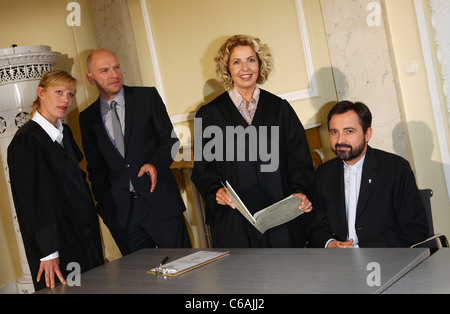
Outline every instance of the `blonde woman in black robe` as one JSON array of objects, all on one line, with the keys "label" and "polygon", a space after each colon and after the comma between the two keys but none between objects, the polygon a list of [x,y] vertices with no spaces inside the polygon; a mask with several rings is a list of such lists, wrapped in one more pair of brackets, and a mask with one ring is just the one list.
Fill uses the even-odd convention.
[{"label": "blonde woman in black robe", "polygon": [[[103,256],[97,215],[84,173],[78,165],[84,157],[76,144],[69,126],[61,122],[72,105],[76,90],[77,80],[64,71],[55,70],[44,75],[41,80],[37,89],[37,97],[33,104],[32,119],[17,131],[8,148],[8,162],[12,193],[26,253],[36,291],[45,287],[53,288],[57,282],[66,283],[67,274],[74,270],[78,269],[82,272],[102,264]],[[78,264],[71,264],[68,270],[67,265],[73,262]]]},{"label": "blonde woman in black robe", "polygon": [[[292,194],[301,198],[300,210],[309,213],[312,209],[311,200],[314,176],[314,170],[305,131],[295,112],[288,102],[258,87],[266,81],[272,68],[272,58],[269,48],[258,39],[250,36],[237,35],[228,39],[220,49],[215,59],[217,77],[227,91],[208,104],[200,108],[196,114],[195,139],[194,147],[195,153],[194,171],[191,178],[205,201],[206,223],[210,225],[213,247],[304,247],[306,242],[304,225],[307,220],[307,215],[302,215],[289,222],[269,230],[262,235],[234,208],[223,184],[227,180],[252,214]],[[243,136],[235,135],[243,132]]]}]

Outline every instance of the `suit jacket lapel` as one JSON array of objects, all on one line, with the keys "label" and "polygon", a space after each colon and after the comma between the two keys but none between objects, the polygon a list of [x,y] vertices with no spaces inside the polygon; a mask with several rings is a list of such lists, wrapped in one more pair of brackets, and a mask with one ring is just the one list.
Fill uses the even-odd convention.
[{"label": "suit jacket lapel", "polygon": [[267,119],[267,117],[270,117],[270,112],[268,112],[268,109],[270,109],[270,104],[267,103],[267,98],[265,93],[266,92],[261,89],[259,99],[255,113],[252,121],[252,125],[261,125],[264,119]]},{"label": "suit jacket lapel", "polygon": [[229,120],[238,125],[242,125],[244,128],[248,126],[247,122],[239,111],[235,104],[233,102],[228,93],[229,92],[226,92],[222,94],[224,98],[224,104],[223,108],[224,112],[223,112],[225,117],[229,115]]},{"label": "suit jacket lapel", "polygon": [[358,199],[357,214],[356,219],[360,216],[365,209],[367,202],[371,195],[377,182],[377,175],[376,168],[378,167],[378,163],[375,157],[373,150],[369,147],[368,147],[363,167],[363,170],[361,180],[360,191]]},{"label": "suit jacket lapel", "polygon": [[125,103],[125,132],[124,136],[125,154],[126,154],[131,134],[133,120],[136,104],[136,98],[129,91],[128,87],[124,85]]},{"label": "suit jacket lapel", "polygon": [[344,176],[344,166],[342,161],[336,158],[336,162],[335,173],[331,177],[332,182],[332,186],[337,187],[333,191],[334,195],[335,203],[336,201],[335,207],[338,212],[337,214],[341,223],[345,226],[345,229],[347,229],[347,220],[345,199]]},{"label": "suit jacket lapel", "polygon": [[[260,94],[258,104],[253,118],[252,125],[258,126],[263,125],[267,125],[268,121],[268,119],[272,119],[274,114],[277,114],[278,112],[274,113],[273,108],[274,110],[274,107],[270,100],[268,93],[264,90],[260,88]],[[242,119],[245,121],[244,117]]]},{"label": "suit jacket lapel", "polygon": [[66,127],[64,127],[63,136],[63,143],[65,152],[69,155],[69,158],[72,158],[78,165],[78,162],[77,157],[73,148],[72,145],[71,141],[69,137],[70,136],[68,132]]}]

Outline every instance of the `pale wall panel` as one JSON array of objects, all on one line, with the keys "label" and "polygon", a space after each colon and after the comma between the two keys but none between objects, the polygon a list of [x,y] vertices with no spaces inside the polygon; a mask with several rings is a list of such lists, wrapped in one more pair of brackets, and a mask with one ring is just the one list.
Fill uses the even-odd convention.
[{"label": "pale wall panel", "polygon": [[147,0],[148,16],[151,24],[168,110],[171,115],[181,114],[196,111],[201,104],[224,91],[215,81],[214,57],[223,42],[229,37],[235,34],[248,34],[258,37],[270,47],[274,57],[275,69],[267,83],[262,87],[276,94],[283,94],[306,89],[310,87],[296,6],[296,1],[287,1],[255,0],[245,1],[233,0],[224,2],[199,0],[186,1],[180,0],[165,1],[161,0]]}]

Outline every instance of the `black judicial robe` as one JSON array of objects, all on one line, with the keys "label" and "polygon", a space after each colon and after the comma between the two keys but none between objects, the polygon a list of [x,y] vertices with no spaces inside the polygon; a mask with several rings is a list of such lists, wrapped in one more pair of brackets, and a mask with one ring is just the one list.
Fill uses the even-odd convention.
[{"label": "black judicial robe", "polygon": [[68,126],[64,124],[63,139],[64,147],[53,141],[39,124],[31,120],[17,131],[8,148],[8,163],[12,193],[26,253],[36,291],[45,287],[45,276],[41,275],[41,280],[37,284],[36,279],[40,263],[40,259],[58,251],[60,260],[60,268],[65,278],[74,268],[65,269],[70,262],[78,262],[82,272],[103,264],[103,255],[98,222],[98,218],[85,174],[80,168],[78,163],[82,160],[83,156],[73,138],[72,132]]},{"label": "black judicial robe", "polygon": [[[261,89],[259,102],[251,126],[244,119],[226,92],[219,96],[210,103],[201,107],[196,114],[196,119],[194,148],[195,158],[193,173],[191,178],[205,202],[206,221],[210,226],[214,247],[304,247],[305,241],[303,224],[307,221],[307,214],[302,215],[292,221],[269,230],[262,236],[238,211],[216,203],[215,194],[222,186],[222,182],[228,181],[252,214],[294,193],[305,193],[311,200],[314,178],[314,170],[305,131],[295,112],[288,102],[266,91]],[[237,137],[227,130],[239,127],[256,129],[257,141],[250,135],[245,138],[245,147],[238,144]],[[279,163],[274,171],[262,171],[261,166],[270,164],[276,157],[274,149],[278,150]],[[220,129],[222,133],[224,146],[211,149],[213,142],[220,139],[213,131]],[[245,158],[238,157],[245,149]],[[272,155],[272,160],[268,160],[267,155]],[[229,145],[233,142],[231,136],[235,139],[233,146]],[[215,158],[211,162],[211,152]]]}]

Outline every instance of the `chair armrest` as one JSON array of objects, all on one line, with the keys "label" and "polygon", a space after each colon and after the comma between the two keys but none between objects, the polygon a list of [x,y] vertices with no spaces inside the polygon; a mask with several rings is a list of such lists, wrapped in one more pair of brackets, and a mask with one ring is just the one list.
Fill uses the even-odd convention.
[{"label": "chair armrest", "polygon": [[436,241],[438,247],[449,247],[448,241],[445,235],[441,234],[435,234],[435,235],[421,242],[415,244],[410,247],[413,248],[429,242],[432,241]]}]

